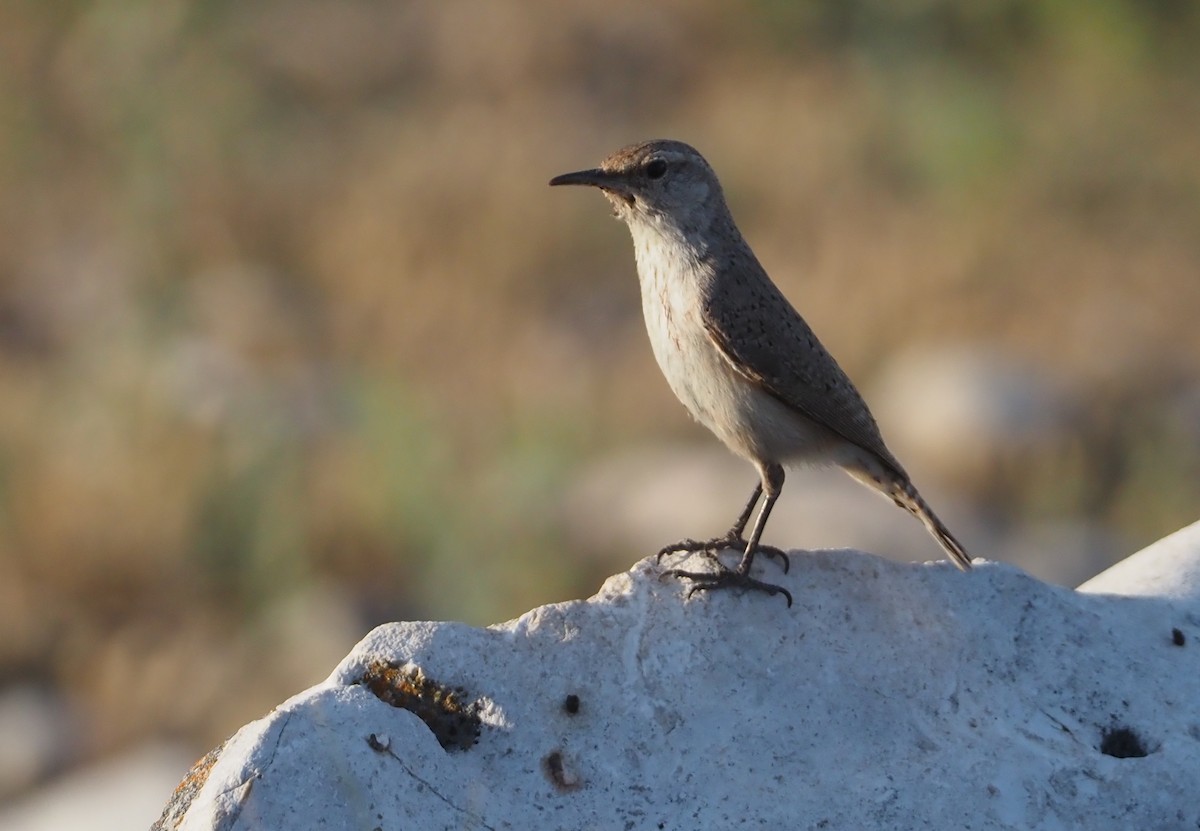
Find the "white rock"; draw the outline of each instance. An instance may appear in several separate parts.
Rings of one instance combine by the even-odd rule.
[[[902,565],[852,551],[795,553],[790,575],[764,563],[761,577],[783,583],[796,597],[790,610],[779,597],[724,592],[684,599],[684,585],[660,578],[651,560],[609,580],[592,599],[537,608],[515,621],[481,630],[457,623],[399,623],[376,628],[325,681],[239,731],[195,776],[173,805],[183,829],[593,829],[870,828],[1073,829],[1188,828],[1200,823],[1194,783],[1200,766],[1200,598],[1194,590],[1131,597],[1089,594],[1045,585],[1009,566],[985,563],[966,575],[946,564]],[[477,703],[480,739],[468,749],[446,750],[414,713],[391,706],[356,680],[378,662],[413,668]],[[1200,558],[1200,523],[1173,537],[1171,547],[1186,566]],[[1168,565],[1153,557],[1153,573],[1166,579]],[[426,690],[420,705],[436,711]]]
[[[1106,593],[1145,597],[1163,597],[1178,600],[1185,604],[1189,602],[1196,603],[1200,593],[1200,521],[1162,539],[1097,575],[1080,586],[1079,591],[1093,593]]]

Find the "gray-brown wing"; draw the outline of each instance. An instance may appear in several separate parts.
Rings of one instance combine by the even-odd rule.
[[[710,286],[704,309],[704,326],[736,371],[803,415],[862,447],[872,451],[899,473],[904,471],[884,444],[876,422],[853,384],[803,319],[761,269],[753,257],[725,270]]]

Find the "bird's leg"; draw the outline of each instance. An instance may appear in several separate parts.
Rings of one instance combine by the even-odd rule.
[[[756,485],[751,497],[740,515],[730,530],[728,536],[735,539],[740,539],[758,501],[763,491],[763,487],[761,479]]]
[[[767,521],[775,503],[780,495],[784,478],[784,471],[781,465],[771,465],[764,470],[763,481],[766,486],[766,498],[759,513],[745,547],[743,557],[736,569],[736,573],[747,576],[756,551],[761,549],[759,542]]]
[[[771,595],[782,594],[790,607],[793,601],[790,592],[778,585],[762,582],[749,577],[749,571],[756,553],[763,550],[758,543],[772,509],[781,491],[784,478],[784,471],[781,465],[773,464],[762,467],[762,482],[755,492],[754,498],[744,515],[739,520],[741,527],[735,526],[736,536],[740,538],[751,511],[761,492],[765,492],[766,498],[759,512],[749,538],[746,542],[742,559],[736,568],[731,570],[718,563],[718,571],[710,573],[690,572],[674,569],[663,572],[663,576],[673,576],[688,579],[693,584],[687,593],[689,597],[696,592],[737,587],[765,592]]]
[[[656,559],[661,562],[662,557],[673,554],[701,552],[716,561],[718,552],[728,549],[746,550],[749,542],[742,536],[763,491],[763,485],[760,479],[742,512],[731,528],[725,535],[708,540],[687,539],[664,547],[657,552]],[[757,551],[779,561],[786,574],[790,567],[789,558],[781,549],[771,546],[758,546]]]

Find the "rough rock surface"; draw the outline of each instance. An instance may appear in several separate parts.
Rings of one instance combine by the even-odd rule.
[[[194,829],[690,829],[1060,829],[1196,828],[1200,822],[1200,579],[1200,522],[1131,558],[1080,592],[1049,586],[1005,565],[987,563],[964,575],[945,563],[906,566],[854,551],[794,552],[790,575],[764,562],[761,576],[783,583],[797,598],[791,610],[777,597],[727,592],[686,598],[678,581],[661,581],[652,559],[610,579],[592,599],[537,608],[516,620],[482,630],[455,623],[396,623],[372,631],[323,684],[303,692],[236,734],[188,775],[160,827]]]

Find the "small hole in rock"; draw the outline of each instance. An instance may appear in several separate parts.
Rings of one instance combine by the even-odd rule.
[[[1131,728],[1114,726],[1104,731],[1101,738],[1100,751],[1106,755],[1116,758],[1140,758],[1149,755],[1140,737]]]
[[[578,695],[574,694],[568,694],[563,703],[563,708],[568,714],[573,715],[578,713],[580,708],[580,699]]]
[[[1172,641],[1174,645],[1182,647],[1186,642],[1186,638],[1183,632],[1178,628],[1172,628]]]
[[[556,749],[543,758],[543,767],[548,777],[557,789],[564,792],[574,790],[580,786],[580,779],[573,773],[568,770],[562,752]]]

